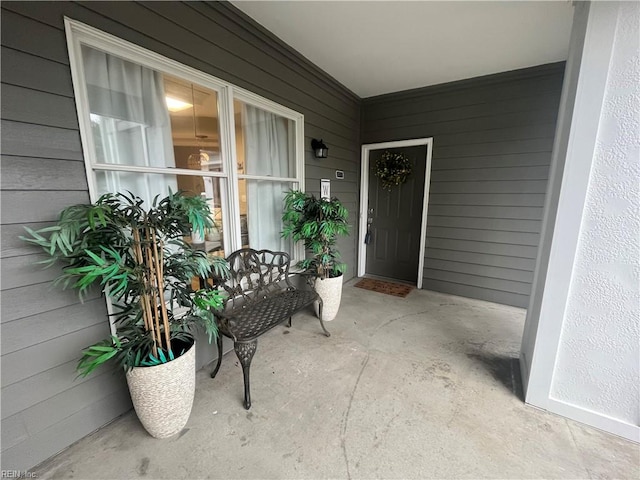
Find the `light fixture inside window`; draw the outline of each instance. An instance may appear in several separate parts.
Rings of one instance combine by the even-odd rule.
[[[328,147],[324,144],[322,139],[318,140],[314,139],[313,138],[311,144],[313,151],[314,149],[314,154],[316,158],[327,158],[328,151]]]
[[[165,99],[167,107],[170,112],[178,112],[186,109],[192,107],[192,104],[188,103],[172,97],[166,95]]]

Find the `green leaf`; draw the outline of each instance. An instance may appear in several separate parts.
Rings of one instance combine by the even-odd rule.
[[[95,254],[89,250],[86,250],[85,248],[85,253],[94,260],[94,262],[98,265],[103,265],[106,263],[105,260]]]
[[[167,361],[166,357],[162,349],[160,349],[158,350],[158,354],[160,362],[161,363],[166,363]]]
[[[86,354],[93,355],[99,355],[101,351],[102,352],[108,352],[113,350],[113,347],[109,346],[107,346],[95,345],[84,351],[88,353]]]
[[[119,349],[118,345],[112,345],[108,339],[104,341],[89,347],[82,352],[82,356],[77,366],[77,370],[82,377],[86,376],[92,372],[101,365],[112,358],[117,354]]]

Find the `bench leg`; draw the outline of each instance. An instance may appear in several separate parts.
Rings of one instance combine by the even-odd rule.
[[[257,347],[257,340],[253,340],[248,342],[235,342],[234,347],[237,356],[242,366],[244,379],[244,406],[247,410],[251,408],[250,385],[250,366]]]
[[[288,327],[290,328],[292,325],[292,317],[289,317],[289,318],[287,326]]]
[[[216,341],[218,352],[218,357],[216,366],[214,370],[211,374],[211,378],[215,378],[215,377],[218,372],[220,368],[223,354],[222,337],[221,333],[219,331],[217,337]]]
[[[324,323],[322,319],[322,314],[323,304],[322,299],[319,299],[318,304],[318,315],[321,325],[322,328],[326,337],[330,337],[330,333],[326,330]]]

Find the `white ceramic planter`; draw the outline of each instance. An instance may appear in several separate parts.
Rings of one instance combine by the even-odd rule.
[[[340,306],[343,281],[343,274],[338,277],[325,279],[315,279],[315,290],[323,300],[322,317],[323,321],[332,321],[336,316]],[[314,305],[316,315],[319,316],[317,301]]]
[[[155,438],[167,438],[181,431],[188,421],[193,404],[195,389],[195,342],[187,352],[174,360],[164,364],[150,367],[135,367],[126,374],[128,386],[136,413],[145,429]]]

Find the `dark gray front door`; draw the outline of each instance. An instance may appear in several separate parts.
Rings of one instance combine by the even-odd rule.
[[[368,215],[370,238],[366,251],[366,273],[416,283],[418,270],[426,161],[426,144],[421,146],[384,149],[371,151],[369,157]],[[382,188],[375,171],[377,161],[385,151],[404,153],[412,162],[412,172],[406,182],[389,190]]]

